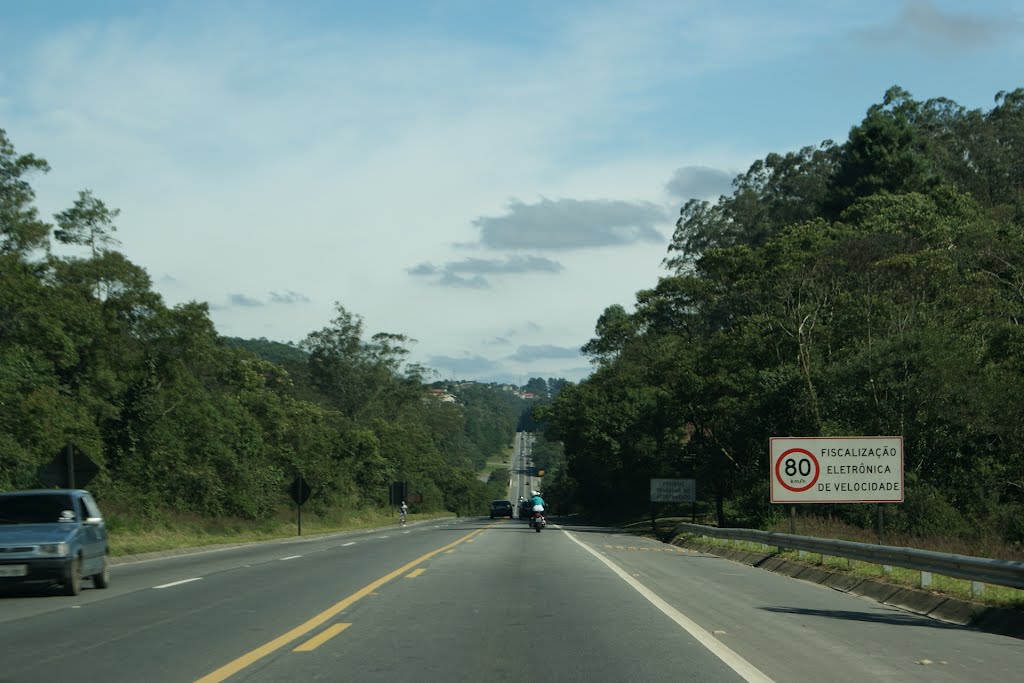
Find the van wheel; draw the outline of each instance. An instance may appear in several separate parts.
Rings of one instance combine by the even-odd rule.
[[[91,576],[94,588],[105,589],[109,587],[110,579],[110,571],[108,558],[104,554],[102,568],[100,572]]]
[[[69,570],[69,576],[63,587],[65,595],[74,596],[79,595],[81,591],[81,558],[76,556],[72,560]]]

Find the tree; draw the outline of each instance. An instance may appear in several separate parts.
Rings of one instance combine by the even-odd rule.
[[[529,378],[524,390],[529,392],[540,398],[546,398],[548,395],[548,388],[546,380],[541,377]]]
[[[86,245],[90,247],[92,258],[96,259],[100,253],[120,243],[112,235],[117,230],[113,220],[120,214],[120,209],[110,209],[89,190],[80,191],[73,206],[55,216],[59,229],[54,231],[54,238],[63,244]]]
[[[50,226],[38,219],[38,211],[31,205],[36,195],[26,177],[35,172],[47,172],[51,169],[46,161],[31,155],[18,155],[4,130],[0,128],[0,256],[11,255],[22,259],[33,251],[47,248]]]

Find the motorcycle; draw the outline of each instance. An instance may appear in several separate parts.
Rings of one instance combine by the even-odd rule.
[[[546,521],[543,514],[540,512],[533,512],[530,522],[535,531],[539,533],[546,525]]]

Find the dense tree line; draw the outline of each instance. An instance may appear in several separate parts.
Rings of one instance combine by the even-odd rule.
[[[45,160],[18,152],[0,129],[0,490],[36,486],[38,467],[51,459],[66,441],[74,442],[102,467],[100,476],[89,486],[101,497],[143,511],[157,506],[204,515],[235,515],[255,519],[287,504],[286,485],[300,472],[315,489],[309,504],[320,510],[387,504],[387,483],[402,478],[423,498],[422,509],[482,513],[493,494],[475,475],[489,456],[506,446],[522,409],[522,402],[495,387],[468,387],[460,391],[461,404],[437,402],[425,392],[425,369],[407,362],[407,337],[385,333],[367,336],[361,318],[338,304],[334,319],[296,345],[222,338],[215,330],[205,302],[166,307],[145,270],[116,250],[115,223],[118,213],[89,192],[81,192],[71,208],[56,215],[55,225],[42,219],[35,207],[31,176],[49,170]]]
[[[550,436],[563,442],[579,502],[592,506],[614,504],[626,511],[643,509],[648,476],[693,476],[722,523],[764,524],[782,512],[769,504],[767,467],[769,436],[903,435],[905,443],[906,502],[891,511],[888,523],[907,533],[991,534],[1024,543],[1024,199],[1024,89],[998,94],[992,110],[968,110],[947,99],[919,101],[895,87],[852,128],[847,140],[764,157],[735,179],[733,193],[714,202],[692,200],[683,207],[664,263],[670,272],[651,289],[638,292],[634,311],[610,305],[597,321],[595,337],[583,347],[597,368],[588,380],[565,389],[544,413]],[[828,512],[868,524],[870,506],[846,505]]]

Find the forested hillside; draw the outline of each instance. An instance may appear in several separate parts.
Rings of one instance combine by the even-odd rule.
[[[261,340],[224,339],[216,331],[204,302],[165,306],[145,270],[116,250],[116,212],[86,191],[50,224],[35,209],[31,176],[49,170],[45,160],[18,152],[0,129],[0,490],[36,486],[38,466],[51,460],[65,442],[72,441],[101,466],[101,473],[90,486],[99,499],[142,511],[160,508],[208,516],[229,515],[256,519],[289,504],[285,486],[300,472],[315,490],[308,504],[321,511],[386,505],[388,483],[400,478],[423,497],[418,509],[484,513],[492,493],[475,476],[489,456],[507,446],[525,402],[499,388],[468,384],[458,391],[455,404],[434,400],[424,388],[426,369],[406,362],[408,339],[401,334],[367,334],[361,318],[338,303],[334,319],[295,346]]]
[[[596,323],[596,336],[583,347],[597,367],[588,380],[564,389],[544,415],[550,437],[563,441],[578,500],[591,507],[616,503],[623,511],[643,510],[650,476],[696,476],[699,494],[716,509],[719,524],[766,524],[783,511],[769,504],[767,454],[770,436],[903,435],[906,455],[906,502],[887,514],[889,527],[909,533],[986,534],[1024,543],[1024,144],[1024,89],[998,94],[990,111],[968,110],[947,99],[919,101],[895,87],[850,132],[847,140],[767,156],[735,179],[733,193],[714,202],[692,200],[683,207],[664,263],[670,273],[636,296],[635,311],[610,305]],[[872,505],[816,509],[868,524]]]

